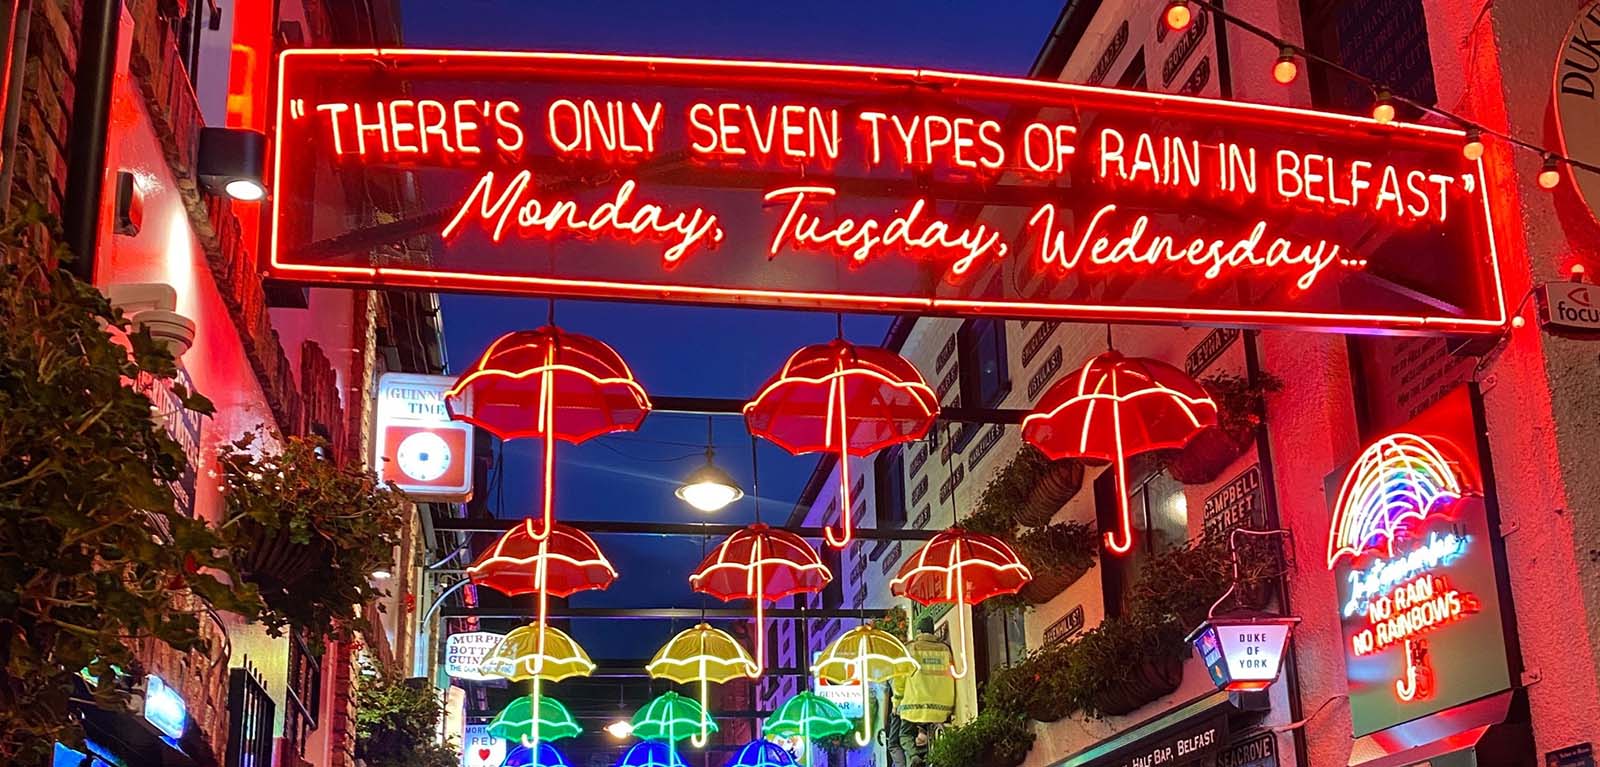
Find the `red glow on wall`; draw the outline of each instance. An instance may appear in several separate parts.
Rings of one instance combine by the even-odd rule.
[[[280,280],[826,309],[991,314],[1059,319],[1303,326],[1322,329],[1492,332],[1506,320],[1481,166],[1460,156],[1461,132],[1278,107],[927,70],[651,57],[464,51],[291,50],[281,57],[270,270]],[[407,174],[434,215],[353,231],[316,167],[320,157],[340,173]],[[373,258],[370,244],[442,235],[425,260]]]

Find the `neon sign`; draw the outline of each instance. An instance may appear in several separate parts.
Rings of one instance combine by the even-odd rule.
[[[302,282],[825,309],[982,314],[1066,320],[1173,322],[1369,331],[1494,332],[1507,322],[1483,170],[1460,154],[1460,131],[1286,108],[1038,81],[907,69],[629,56],[396,49],[304,49],[280,56],[269,270],[274,278]],[[345,177],[356,175],[414,191],[379,223],[352,225],[344,207]]]
[[[1333,499],[1327,563],[1335,581],[1354,731],[1358,737],[1386,729],[1510,688],[1511,684],[1495,552],[1495,529],[1477,441],[1477,422],[1469,391],[1462,386],[1397,430],[1372,441],[1350,466],[1327,477],[1327,497]]]

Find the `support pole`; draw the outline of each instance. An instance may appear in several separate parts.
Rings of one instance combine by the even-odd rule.
[[[104,186],[111,100],[115,73],[118,38],[122,8],[122,0],[89,0],[85,3],[74,86],[73,110],[70,122],[63,216],[66,243],[76,257],[71,266],[73,273],[86,282],[94,281],[102,195]]]

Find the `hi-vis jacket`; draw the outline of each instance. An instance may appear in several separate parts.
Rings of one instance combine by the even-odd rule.
[[[946,722],[952,717],[955,706],[955,681],[950,673],[953,660],[951,649],[932,634],[922,632],[906,647],[920,665],[920,670],[908,677],[895,680],[894,685],[898,700],[897,711],[900,718],[908,722],[922,724],[938,724]]]

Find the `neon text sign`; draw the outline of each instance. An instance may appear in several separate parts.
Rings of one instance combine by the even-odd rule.
[[[1482,168],[1460,156],[1458,131],[1292,109],[1035,81],[906,69],[596,55],[392,50],[289,50],[280,59],[269,269],[276,279],[644,300],[1085,319],[1426,332],[1491,332],[1506,321]],[[351,224],[351,190],[357,182],[390,190],[380,221]]]

